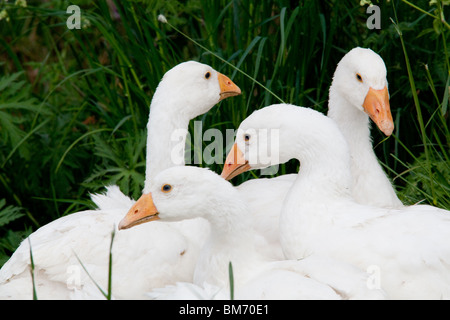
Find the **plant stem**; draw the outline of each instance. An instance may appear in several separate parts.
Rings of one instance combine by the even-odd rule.
[[[449,24],[445,21],[444,17],[440,18],[437,16],[435,16],[419,7],[406,0],[401,0],[405,3],[419,11],[433,18],[441,21],[446,27],[450,29],[450,24]]]
[[[397,23],[391,18],[392,23],[393,23],[396,30],[399,35],[402,47],[404,53],[407,70],[413,98],[417,114],[417,120],[418,120],[422,138],[422,142],[424,147],[424,151],[427,163],[425,168],[428,173],[430,180],[430,188],[432,192],[433,203],[436,204],[436,200],[432,173],[431,169],[431,165],[427,142],[427,138],[424,123],[419,100],[411,67],[403,38],[403,35]],[[394,13],[397,21],[397,16],[396,11],[394,5]]]
[[[31,274],[33,291],[33,300],[38,300],[37,295],[35,283],[34,270],[35,267],[33,257],[31,246],[30,238],[28,236],[28,240],[30,252],[31,270],[30,269]]]
[[[201,48],[207,52],[211,54],[220,60],[224,63],[236,70],[256,83],[271,94],[282,103],[285,103],[281,98],[272,91],[257,80],[251,76],[241,70],[232,64],[216,54],[200,44],[196,41],[187,35],[185,34],[167,21],[163,23],[167,23],[170,26],[176,31],[188,39]]]
[[[229,273],[230,291],[230,300],[234,300],[234,280],[233,269],[231,261],[229,263]]]

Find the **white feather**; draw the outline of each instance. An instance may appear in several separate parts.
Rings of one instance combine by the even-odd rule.
[[[256,126],[280,130],[280,161],[293,158],[300,160],[301,167],[294,185],[287,195],[280,219],[280,234],[283,251],[287,259],[301,259],[310,255],[326,256],[344,262],[352,264],[364,271],[374,267],[378,268],[381,286],[392,299],[450,299],[450,212],[427,205],[418,205],[393,209],[376,207],[357,203],[352,196],[352,180],[349,150],[345,139],[334,121],[313,110],[290,105],[272,105],[255,112],[241,123],[240,130],[245,130]],[[242,139],[237,139],[238,148],[249,154],[263,150],[265,146],[248,144]],[[254,163],[255,168],[262,164]]]
[[[351,158],[351,167],[353,179],[352,188],[353,198],[360,203],[389,208],[402,206],[391,183],[387,177],[377,159],[372,147],[369,116],[362,109],[363,101],[370,87],[381,88],[387,84],[386,75],[386,68],[381,57],[370,49],[356,48],[343,57],[337,68],[330,88],[329,107],[328,116],[336,122],[343,133],[350,148]],[[296,178],[296,174],[290,174],[268,179],[253,179],[240,184],[238,188],[249,203],[250,213],[256,222],[255,227],[259,234],[264,235],[270,244],[275,257],[280,254],[279,234],[278,221],[284,201]],[[364,87],[358,87],[358,82],[355,78],[355,73],[360,73],[365,80]]]
[[[106,291],[107,286],[109,253],[112,232],[134,203],[115,186],[109,186],[104,195],[92,195],[92,199],[97,204],[98,209],[79,212],[60,218],[40,228],[29,236],[33,254],[38,298],[42,299],[101,298],[99,291],[81,266],[76,256],[77,255],[94,280]],[[112,250],[113,258],[112,274],[113,278],[112,295],[118,299],[139,299],[146,298],[145,293],[153,289],[182,281],[192,281],[193,273],[199,250],[209,233],[209,225],[205,219],[192,219],[175,223],[157,223],[141,225],[131,230],[116,233]],[[185,164],[176,162],[171,154],[173,145],[180,142],[171,141],[171,134],[177,130],[187,130],[189,120],[207,111],[219,102],[220,96],[219,74],[209,66],[195,62],[189,61],[174,67],[165,74],[154,95],[150,109],[148,132],[146,186],[150,184],[155,174],[168,167]],[[32,299],[32,285],[30,273],[30,250],[27,238],[0,271],[0,299]],[[211,75],[206,79],[205,73]]]
[[[257,241],[258,235],[253,229],[253,223],[245,201],[238,190],[209,170],[193,167],[168,168],[157,176],[149,191],[161,220],[174,221],[195,217],[207,219],[211,226],[211,233],[202,250],[196,265],[193,285],[181,284],[152,292],[151,297],[159,299],[205,297],[210,298],[227,295],[230,289],[229,266],[231,261],[233,273],[234,294],[236,299],[384,299],[384,292],[377,289],[373,290],[367,287],[368,274],[354,266],[329,258],[314,255],[298,261],[292,260],[275,261],[259,248]],[[173,187],[169,193],[162,192],[160,186],[168,183]]]

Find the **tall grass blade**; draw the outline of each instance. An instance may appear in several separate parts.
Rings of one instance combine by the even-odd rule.
[[[38,300],[35,283],[35,276],[34,272],[35,268],[31,244],[30,239],[28,236],[28,241],[30,250],[30,254],[31,268],[30,272],[31,272],[32,285],[33,289],[33,300]]]
[[[446,86],[444,91],[444,95],[443,100],[441,106],[441,115],[444,116],[447,114],[448,108],[448,104],[450,100],[450,96],[449,98],[450,92],[450,74],[447,79]]]
[[[284,101],[270,89],[251,76],[235,66],[228,61],[224,59],[210,50],[199,43],[190,37],[174,26],[166,20],[167,21],[163,23],[166,23],[183,36],[188,39],[199,47],[215,57],[235,70],[239,72],[253,81],[266,90],[277,99],[282,103],[284,103]]]
[[[234,300],[234,280],[233,269],[231,261],[229,263],[229,274],[230,292],[230,300]]]
[[[51,120],[49,119],[47,119],[41,123],[32,130],[25,136],[23,137],[19,143],[15,145],[15,146],[8,155],[5,159],[1,167],[2,168],[4,168],[6,164],[9,160],[14,154],[21,145],[31,136],[40,129]]]
[[[109,253],[109,257],[108,276],[108,291],[107,300],[111,300],[112,298],[112,265],[113,261],[112,254],[112,249],[115,236],[116,233],[115,226],[111,234],[111,239]]]
[[[91,275],[78,256],[74,251],[74,253],[78,261],[91,280],[92,280],[94,284],[105,298],[108,300],[112,300],[112,248],[114,240],[115,234],[115,225],[111,234],[111,239],[109,252],[108,271],[108,289],[106,293]]]
[[[430,179],[430,187],[432,191],[433,195],[433,203],[436,204],[436,200],[435,195],[434,186],[430,164],[431,164],[430,159],[428,147],[428,143],[421,109],[416,87],[415,82],[412,71],[406,48],[401,30],[398,24],[391,18],[391,20],[400,38],[401,43],[404,55],[406,65],[407,69],[408,77],[415,106],[417,115],[417,119],[419,123],[426,160],[426,169],[429,175]],[[394,13],[396,17],[395,5],[394,8]]]
[[[111,131],[113,129],[106,128],[102,128],[104,129],[100,129],[88,132],[83,135],[74,141],[65,151],[58,163],[55,170],[55,174],[57,173],[65,158],[72,148],[82,140],[88,136],[91,135],[101,132],[107,131]]]
[[[91,280],[105,298],[108,298],[108,295],[95,280],[91,275],[87,269],[84,265],[81,260],[76,253],[77,252],[74,252],[75,256],[80,264]]]
[[[450,24],[448,24],[442,14],[442,17],[436,16],[426,11],[414,4],[406,0],[401,0],[405,3],[417,10],[424,14],[425,14],[437,20],[441,21],[442,24],[449,29],[450,29]],[[439,1],[437,1],[438,6],[441,8],[439,5]],[[433,1],[429,2],[432,3],[432,2]]]

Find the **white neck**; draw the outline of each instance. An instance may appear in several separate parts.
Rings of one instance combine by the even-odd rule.
[[[356,201],[363,204],[368,204],[383,207],[394,207],[403,205],[398,199],[390,181],[387,177],[378,161],[373,149],[370,130],[370,120],[367,114],[353,106],[332,86],[330,89],[329,107],[328,116],[335,121],[345,138],[349,146],[351,157],[351,169],[353,176],[353,196]]]
[[[321,129],[311,134],[311,138],[307,138],[303,136],[298,145],[293,148],[294,152],[299,153],[294,157],[300,161],[300,168],[297,180],[295,184],[296,188],[302,187],[301,193],[302,197],[309,195],[316,197],[322,197],[329,200],[339,197],[351,197],[352,177],[350,169],[350,159],[347,144],[337,129],[334,134],[328,134],[324,136],[320,140],[315,138],[324,133]],[[305,180],[312,181],[314,188],[308,183],[302,184]],[[309,146],[305,147],[304,141],[313,141],[313,143],[307,142]],[[293,134],[294,137],[300,137],[303,133]],[[300,123],[296,128],[301,128]]]
[[[143,193],[147,193],[151,182],[157,174],[165,169],[178,165],[183,166],[185,163],[184,158],[186,135],[187,135],[189,122],[191,118],[190,115],[179,112],[179,106],[184,104],[174,98],[167,97],[160,94],[156,91],[150,107],[150,113],[147,128],[147,142],[146,173],[145,184]]]
[[[298,125],[291,128],[290,137],[296,137],[297,145],[293,145],[291,149],[293,153],[297,153],[295,157],[300,161],[300,168],[297,179],[286,197],[280,217],[280,239],[284,254],[289,259],[298,259],[304,257],[309,253],[299,251],[301,240],[306,234],[320,230],[321,221],[334,206],[342,201],[351,201],[351,193],[352,181],[349,152],[346,141],[333,121],[324,118],[329,126],[320,126],[315,122],[310,121],[305,116],[294,122]],[[309,130],[297,131],[309,126]]]
[[[370,133],[370,122],[367,114],[350,105],[348,101],[340,95],[334,91],[332,86],[330,90],[330,95],[328,116],[335,121],[347,142],[349,147],[352,160],[352,165],[356,169],[361,166],[367,167],[368,164],[370,168],[379,167],[378,162],[373,151]]]
[[[258,268],[264,256],[257,251],[255,240],[257,235],[253,229],[246,206],[242,203],[234,199],[221,208],[215,208],[214,216],[218,219],[209,219],[211,227],[210,236],[204,246],[198,259],[194,276],[194,284],[202,285],[204,282],[223,287],[228,287],[229,283],[229,276],[228,267],[230,262],[232,263],[235,283],[240,285],[246,282],[254,273],[255,268]]]

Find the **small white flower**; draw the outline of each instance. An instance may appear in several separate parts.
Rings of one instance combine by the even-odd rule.
[[[360,2],[360,6],[363,6],[367,4],[370,6],[373,6],[372,2],[370,1],[372,0],[361,0]]]
[[[81,28],[84,29],[88,29],[91,25],[91,23],[89,19],[82,17],[81,20]]]
[[[9,17],[7,12],[6,9],[2,9],[4,10],[0,11],[0,20],[6,19],[4,20],[9,21]]]
[[[168,22],[165,16],[161,14],[159,15],[158,16],[158,21],[163,22],[161,23],[166,23]]]
[[[15,3],[16,6],[25,7],[27,7],[27,3],[26,0],[16,0]]]

